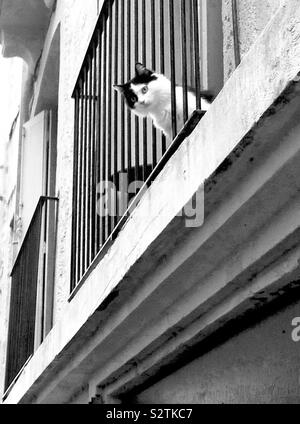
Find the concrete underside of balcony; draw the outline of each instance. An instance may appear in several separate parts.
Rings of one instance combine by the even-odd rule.
[[[189,138],[183,143],[142,199],[103,259],[97,264],[68,306],[64,316],[55,326],[23,370],[5,399],[5,403],[67,403],[82,387],[89,386],[90,398],[98,394],[103,402],[116,400],[121,396],[140,387],[160,374],[165,367],[175,366],[180,357],[205,341],[207,337],[229,322],[233,322],[250,311],[256,311],[288,291],[297,288],[300,274],[300,177],[300,95],[300,6],[298,0],[290,0],[277,13],[225,86],[210,109]],[[200,228],[186,228],[184,218],[175,216],[204,185],[205,189],[205,222]]]
[[[32,0],[28,1],[20,0],[2,0],[0,3],[0,32],[1,30],[0,42],[2,45],[2,53],[4,57],[22,57],[28,65],[32,72],[40,55],[43,47],[43,42],[46,31],[48,27],[52,8],[54,4],[54,0]]]

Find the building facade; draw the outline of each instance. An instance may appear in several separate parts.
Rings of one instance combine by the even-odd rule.
[[[4,403],[256,403],[300,402],[300,370],[297,317],[300,313],[299,287],[299,159],[300,6],[298,0],[193,0],[189,2],[177,0],[56,0],[3,0],[0,18],[1,41],[4,57],[21,57],[24,62],[18,134],[14,209],[7,249],[15,245],[7,274],[0,281],[7,289],[1,293],[1,303],[7,305],[0,319],[8,323],[2,335],[1,359],[2,399]],[[166,139],[150,120],[134,117],[112,85],[124,83],[134,75],[136,62],[165,75],[171,80],[171,139]],[[187,89],[190,85],[196,92],[197,110],[188,117]],[[206,114],[201,110],[200,90],[213,94],[214,99]],[[184,128],[177,119],[178,97],[175,85],[182,86]],[[131,204],[124,195],[134,195],[141,189]],[[123,190],[121,176],[126,175],[127,188]]]
[[[19,58],[8,59],[0,58],[0,64],[1,84],[0,82],[1,99],[0,112],[2,117],[0,125],[0,229],[0,290],[1,294],[0,299],[1,304],[0,307],[1,322],[0,341],[1,361],[0,365],[1,383],[1,389],[3,393],[3,378],[5,374],[9,303],[10,295],[10,280],[9,276],[12,262],[16,246],[16,233],[13,232],[14,225],[16,198],[16,187],[18,163],[18,154],[20,127],[19,122],[19,110],[21,94],[22,62]]]

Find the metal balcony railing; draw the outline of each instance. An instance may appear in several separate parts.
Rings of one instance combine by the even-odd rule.
[[[85,277],[97,255],[112,241],[121,222],[128,213],[124,207],[120,207],[121,175],[126,175],[128,185],[134,181],[151,182],[172,153],[182,138],[176,117],[176,85],[182,86],[182,94],[184,122],[188,121],[188,87],[195,89],[198,114],[193,117],[197,122],[201,116],[201,91],[199,35],[200,31],[200,0],[105,0],[73,93],[75,104],[74,153],[72,239],[71,280],[71,293]],[[155,129],[150,120],[136,117],[126,108],[122,99],[113,89],[113,84],[121,84],[132,79],[136,62],[140,62],[156,72],[165,74],[171,80],[172,128],[173,140],[167,140],[162,133]],[[106,182],[110,195],[111,209],[115,212],[103,214],[99,203],[103,202],[99,188],[100,182]]]
[[[49,213],[53,207],[56,209],[58,199],[49,197],[41,197],[38,203],[31,221],[13,266],[11,274],[11,285],[10,308],[7,351],[5,385],[5,391],[13,383],[29,358],[34,352],[35,345],[41,343],[43,338],[43,331],[38,335],[37,327],[43,328],[45,317],[45,304],[47,253],[47,233]],[[38,296],[38,279],[40,283],[41,296]]]

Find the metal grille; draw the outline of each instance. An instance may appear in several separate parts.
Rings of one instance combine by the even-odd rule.
[[[176,85],[182,86],[182,102],[184,122],[188,120],[188,88],[192,87],[198,95],[196,109],[201,110],[200,83],[199,13],[201,0],[105,0],[100,16],[83,63],[73,94],[75,102],[74,157],[71,281],[71,291],[73,291],[86,274],[95,258],[107,243],[111,241],[116,233],[115,229],[127,209],[120,206],[121,175],[127,174],[127,185],[134,181],[146,181],[150,174],[154,176],[153,170],[166,161],[166,154],[174,149],[174,144],[154,128],[150,120],[136,117],[125,107],[123,99],[112,88],[113,84],[122,84],[134,77],[135,62],[141,62],[150,69],[164,74],[171,80],[172,128],[173,140],[181,129],[177,120],[176,106],[178,102]],[[101,181],[109,182],[116,190],[111,189],[110,199],[114,213],[103,214],[99,212],[99,202],[103,201],[99,187]]]
[[[9,324],[6,367],[5,390],[9,387],[33,352],[34,352],[36,329],[37,289],[39,272],[41,272],[42,290],[45,291],[45,277],[44,273],[45,259],[41,260],[41,256],[46,254],[40,247],[42,241],[45,242],[43,229],[47,226],[46,222],[48,203],[57,200],[56,198],[41,197],[39,201],[19,252],[14,264],[11,274],[11,291]],[[43,313],[40,321],[44,320]],[[42,310],[44,305],[40,305]]]

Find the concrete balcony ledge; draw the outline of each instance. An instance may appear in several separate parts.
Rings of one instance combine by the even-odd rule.
[[[119,397],[144,385],[188,352],[225,324],[295,287],[300,276],[299,250],[300,218],[299,177],[300,155],[299,135],[300,131],[300,5],[298,0],[292,0],[282,6],[228,82],[196,129],[175,154],[141,201],[106,255],[95,267],[66,309],[62,320],[57,323],[26,366],[5,399],[4,403],[67,403],[83,387],[88,386],[90,398],[99,394],[104,400],[118,401]],[[200,228],[185,228],[184,219],[175,216],[204,185],[205,189],[205,222]]]
[[[33,0],[29,1],[19,0],[2,0],[0,12],[0,27],[1,35],[0,42],[2,45],[2,53],[4,57],[13,57],[17,56],[23,58],[32,71],[42,50],[45,34],[48,27],[52,8],[54,4],[54,0]]]

